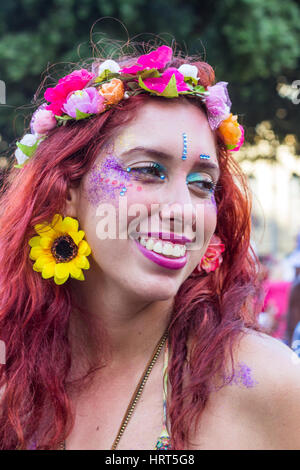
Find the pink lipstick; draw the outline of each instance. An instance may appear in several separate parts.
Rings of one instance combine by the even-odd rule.
[[[186,254],[183,256],[179,258],[168,258],[153,251],[151,251],[147,249],[143,246],[136,240],[134,240],[138,248],[145,257],[157,264],[165,268],[174,270],[176,269],[180,269],[184,267],[187,261],[187,256]]]

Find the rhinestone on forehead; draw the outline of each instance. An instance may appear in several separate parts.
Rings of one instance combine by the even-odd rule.
[[[182,160],[186,160],[187,156],[187,135],[186,133],[182,133],[183,139],[183,145]]]
[[[210,156],[209,155],[201,154],[200,154],[199,158],[202,159],[210,159]]]

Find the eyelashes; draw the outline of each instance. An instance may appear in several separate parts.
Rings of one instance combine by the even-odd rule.
[[[195,184],[199,185],[197,184],[203,184],[204,188],[204,190],[205,190],[211,193],[214,193],[216,188],[216,184],[214,182],[206,181],[202,181],[198,183]]]
[[[166,176],[166,170],[163,166],[158,163],[151,162],[147,165],[146,165],[139,167],[127,167],[127,172],[132,173],[134,174],[135,178],[139,180],[145,178],[149,180],[150,179],[157,179],[157,178],[162,181],[165,180]]]
[[[217,185],[216,184],[213,180],[208,179],[202,175],[200,175],[197,173],[193,173],[187,176],[187,183],[190,184],[194,184],[201,189],[205,189],[204,190],[209,192],[210,193],[214,193]]]
[[[157,183],[163,182],[166,178],[167,172],[166,168],[160,164],[155,162],[149,162],[149,164],[138,167],[127,167],[127,172],[132,173],[135,179],[150,183],[152,182]],[[198,173],[193,173],[188,175],[186,179],[187,184],[192,185],[194,190],[203,192],[210,195],[214,194],[219,187],[217,183]]]

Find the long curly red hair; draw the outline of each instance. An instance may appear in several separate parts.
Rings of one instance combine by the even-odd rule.
[[[102,146],[118,129],[130,122],[141,105],[148,100],[165,99],[142,94],[122,101],[110,110],[91,119],[73,122],[50,131],[49,135],[39,146],[35,155],[22,170],[11,167],[3,182],[0,204],[0,338],[6,345],[6,364],[0,367],[0,449],[28,449],[35,439],[37,449],[55,449],[72,429],[73,419],[69,387],[67,380],[72,364],[72,352],[68,334],[70,316],[75,306],[75,302],[69,284],[57,285],[51,279],[45,280],[32,269],[28,241],[34,234],[33,225],[52,220],[54,213],[62,213],[69,185],[79,184],[84,174],[90,169]],[[223,372],[228,351],[232,352],[234,343],[245,327],[256,328],[256,307],[259,290],[257,274],[258,261],[250,245],[251,204],[246,180],[234,159],[218,137],[218,156],[221,173],[216,199],[218,211],[216,232],[226,247],[222,264],[216,272],[192,275],[184,282],[176,296],[169,332],[170,357],[169,364],[169,376],[172,392],[168,400],[168,406],[173,449],[187,448],[192,423],[197,423],[208,399],[212,377]],[[179,55],[168,65],[177,67],[183,63],[191,62],[198,67],[201,84],[205,86],[214,85],[215,75],[211,66],[196,58],[184,58]],[[123,57],[123,63],[129,65],[135,58]],[[196,105],[202,106],[195,98],[188,98]]]

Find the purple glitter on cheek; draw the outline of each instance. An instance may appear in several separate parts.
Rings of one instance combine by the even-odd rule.
[[[102,163],[93,166],[88,177],[87,184],[87,188],[86,192],[88,201],[95,206],[102,201],[115,200],[120,193],[130,180],[130,176],[128,172],[122,168],[119,160],[114,155],[108,154]]]

